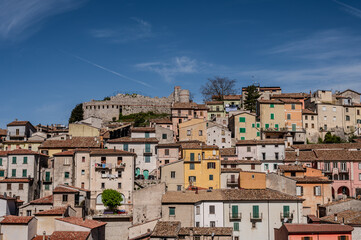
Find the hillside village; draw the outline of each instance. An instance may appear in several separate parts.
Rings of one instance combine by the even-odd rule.
[[[244,87],[238,95],[213,96],[209,101],[198,103],[192,101],[188,90],[177,86],[168,97],[155,98],[134,94],[120,94],[101,100],[92,100],[81,105],[83,119],[64,125],[55,123],[51,125],[34,124],[24,119],[17,119],[7,124],[7,129],[0,129],[0,239],[30,240],[35,239],[92,239],[96,240],[135,239],[164,239],[225,240],[258,239],[277,240],[292,239],[313,240],[318,239],[361,240],[361,113],[360,93],[350,89],[342,91],[319,90],[307,93],[285,93],[280,86],[255,86],[258,97],[253,110],[247,110],[249,87]],[[102,193],[109,189],[117,190],[121,197],[121,204],[112,209],[104,204]],[[126,115],[147,114],[152,117],[140,121],[124,120]]]

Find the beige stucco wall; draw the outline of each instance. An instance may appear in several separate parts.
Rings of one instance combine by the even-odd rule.
[[[71,123],[73,124],[69,124],[69,135],[70,135],[74,137],[98,137],[100,134],[100,129],[90,126],[83,124]]]
[[[261,127],[265,129],[266,124],[269,124],[269,128],[275,128],[276,124],[278,124],[278,128],[284,128],[285,126],[285,112],[284,105],[282,104],[274,104],[274,108],[270,108],[271,103],[261,103],[260,106],[260,115]],[[271,117],[271,113],[275,114],[274,115],[274,119],[272,121]]]
[[[162,204],[162,220],[165,221],[181,221],[182,225],[182,227],[194,227],[194,209],[195,209],[193,204]],[[175,215],[170,217],[169,212],[169,207],[175,207]]]
[[[206,142],[207,138],[206,123],[203,119],[193,119],[179,124],[179,141],[196,140],[203,141],[201,142]],[[190,135],[188,135],[188,131],[190,131]]]
[[[256,115],[248,113],[245,112],[235,115],[233,121],[233,126],[234,126],[232,130],[234,132],[234,136],[236,140],[240,140],[243,136],[245,141],[246,140],[260,139],[260,136],[257,136],[257,132],[260,132],[260,127],[257,127]],[[240,133],[240,128],[245,128],[246,132],[244,133]],[[244,117],[245,118],[245,122],[240,122],[240,117]]]
[[[38,221],[37,235],[43,235],[44,230],[46,233],[46,235],[50,235],[54,232],[55,226],[55,218],[61,218],[61,216],[38,216],[36,217]]]
[[[168,192],[169,191],[177,191],[178,186],[181,186],[182,191],[184,188],[184,172],[183,161],[179,161],[174,163],[168,164],[161,167],[161,182],[166,184]],[[171,172],[175,172],[175,178],[171,178]]]

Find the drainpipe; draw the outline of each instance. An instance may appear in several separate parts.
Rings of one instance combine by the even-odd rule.
[[[268,199],[267,203],[268,201],[268,210],[267,208],[268,212],[268,217],[267,215],[268,223],[268,240],[270,240],[270,224],[269,213],[270,215],[269,210],[269,204],[270,204]]]

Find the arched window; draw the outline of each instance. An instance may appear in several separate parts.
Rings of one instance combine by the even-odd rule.
[[[122,201],[121,203],[123,204],[127,202],[127,200],[124,195],[124,194],[121,193]]]
[[[141,175],[140,174],[140,169],[138,168],[136,168],[135,172],[135,176]]]
[[[99,194],[96,199],[96,204],[99,205],[103,205],[102,198],[102,194]]]

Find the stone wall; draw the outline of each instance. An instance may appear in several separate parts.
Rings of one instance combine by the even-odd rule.
[[[189,102],[189,90],[181,90],[180,87],[175,87],[174,92],[170,96],[166,97],[154,97],[154,98],[141,95],[137,94],[117,94],[116,96],[112,96],[110,100],[102,101],[92,100],[88,102],[83,103],[84,119],[91,117],[96,117],[100,118],[104,121],[110,121],[114,118],[118,120],[120,112],[123,115],[127,115],[141,112],[145,112],[152,111],[156,113],[164,113],[171,114],[171,107],[174,102]]]

